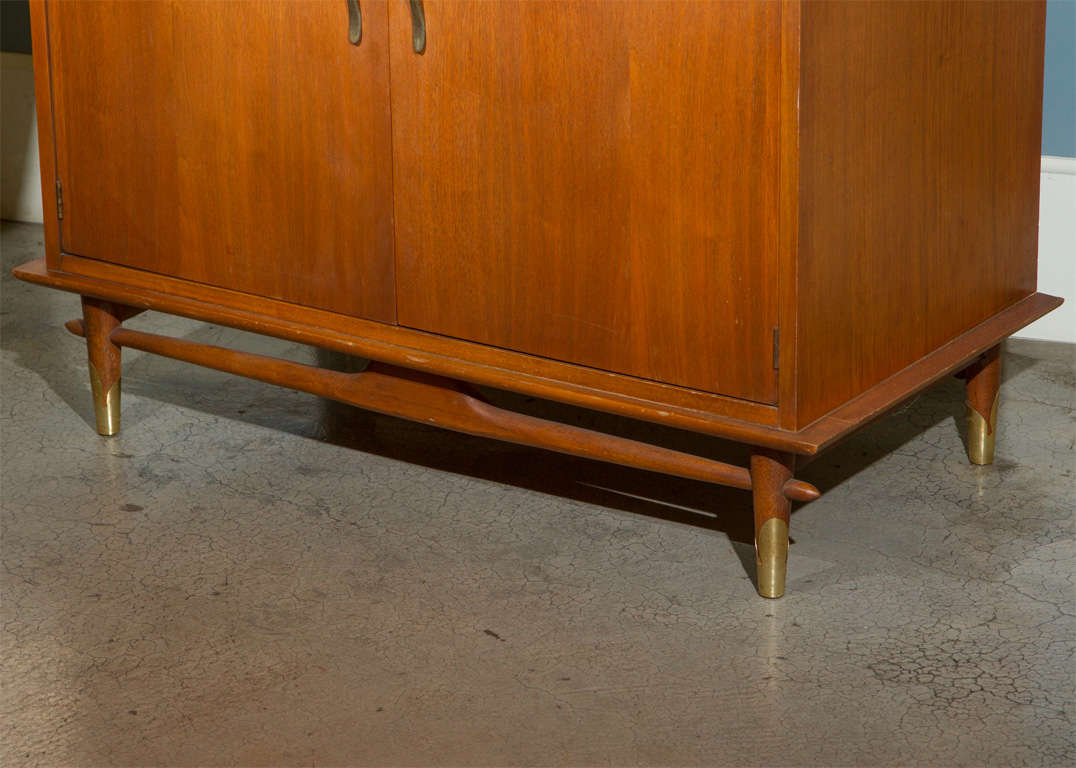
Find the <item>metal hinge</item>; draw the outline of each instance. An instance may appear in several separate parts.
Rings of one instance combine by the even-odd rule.
[[[64,206],[62,184],[58,178],[56,181],[57,209],[58,219],[61,220],[64,218]]]
[[[780,347],[779,342],[779,328],[775,327],[773,330],[773,370],[779,370],[779,351]]]

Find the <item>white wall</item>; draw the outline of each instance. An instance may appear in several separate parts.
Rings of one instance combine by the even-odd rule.
[[[40,223],[43,219],[33,81],[32,59],[29,54],[3,52],[0,56],[0,145],[0,218]]]
[[[1018,337],[1076,343],[1076,158],[1058,157],[1043,157],[1040,198],[1038,291],[1063,297],[1066,304],[1019,332]]]

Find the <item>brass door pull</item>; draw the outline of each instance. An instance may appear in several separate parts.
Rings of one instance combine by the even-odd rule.
[[[412,20],[412,39],[413,49],[416,54],[422,54],[426,46],[426,29],[423,4],[422,0],[409,0]]]
[[[361,11],[358,0],[346,0],[348,11],[348,38],[350,43],[357,46],[361,42],[362,34],[362,18]]]

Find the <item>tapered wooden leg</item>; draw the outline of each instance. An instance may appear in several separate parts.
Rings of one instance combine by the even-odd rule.
[[[971,462],[978,465],[992,464],[994,458],[1001,366],[1001,346],[997,345],[986,352],[974,363],[965,370],[964,377],[967,382],[967,392],[966,407],[968,422],[968,454]]]
[[[794,456],[768,451],[757,451],[752,455],[750,468],[753,491],[757,575],[759,595],[769,598],[778,598],[784,595],[789,539],[790,500],[784,495],[784,486],[791,479],[794,468]]]
[[[120,421],[121,364],[121,348],[111,342],[110,335],[130,313],[126,307],[88,297],[82,297],[83,320],[89,360],[89,369],[97,430],[101,435],[108,436],[114,435],[119,431]]]

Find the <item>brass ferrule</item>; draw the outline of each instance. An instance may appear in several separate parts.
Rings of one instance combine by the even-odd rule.
[[[118,433],[120,426],[120,403],[121,381],[118,377],[106,391],[96,368],[91,362],[89,368],[97,431],[101,436],[112,436]]]
[[[970,461],[977,465],[990,465],[994,459],[997,419],[999,396],[995,395],[990,412],[989,420],[985,419],[980,413],[969,405],[967,407],[968,429],[968,453]]]
[[[756,555],[758,590],[761,596],[769,598],[779,598],[784,594],[789,546],[788,524],[782,518],[769,518],[763,525],[756,536]]]

